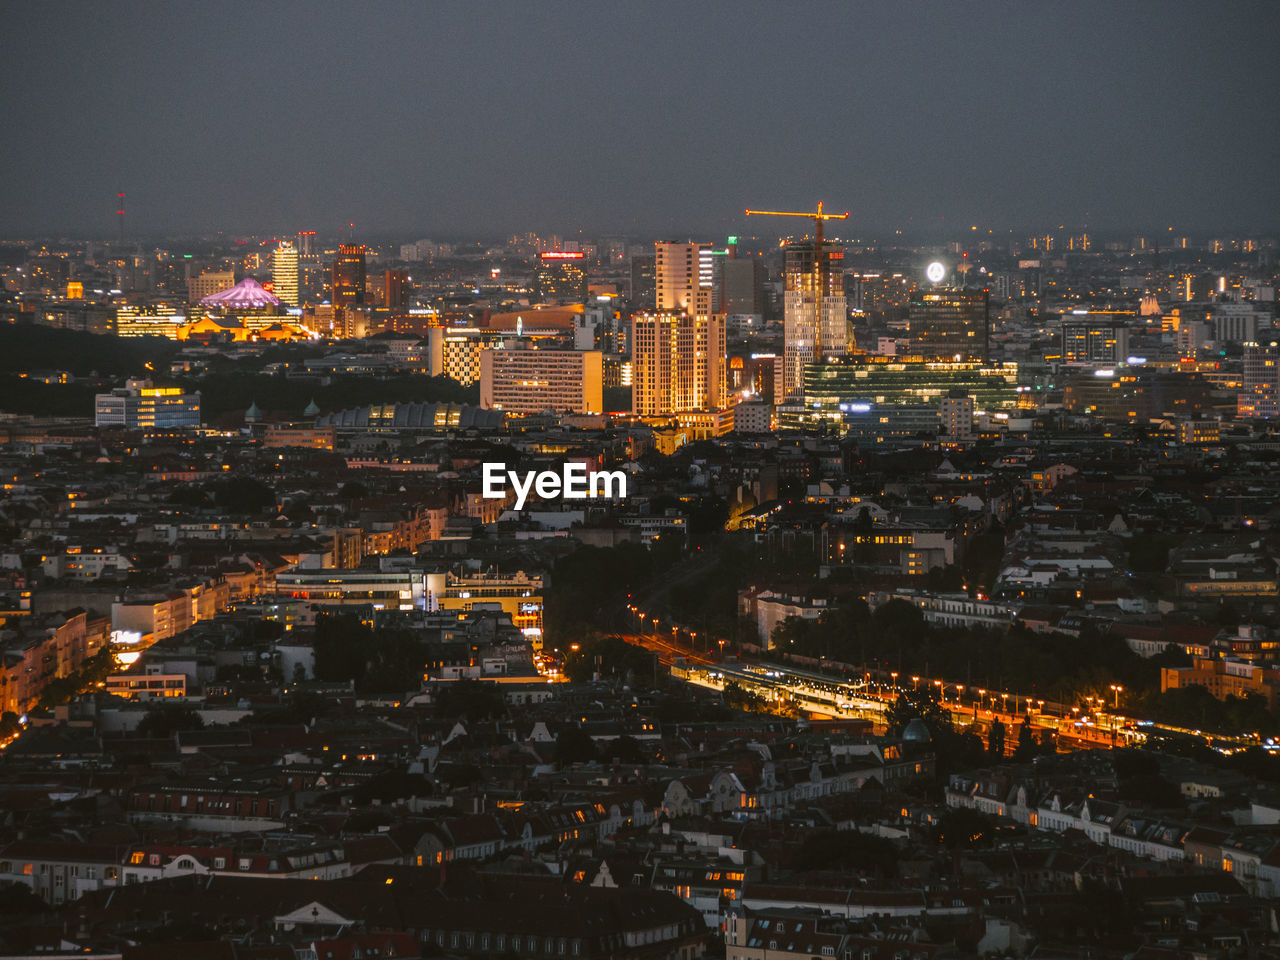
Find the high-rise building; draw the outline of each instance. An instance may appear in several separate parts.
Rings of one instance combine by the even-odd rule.
[[[692,315],[674,310],[635,315],[631,331],[633,412],[642,416],[661,416],[685,411],[721,409],[727,402],[726,351],[725,327],[722,315]]]
[[[631,257],[630,266],[630,275],[629,298],[633,310],[654,310],[656,291],[656,258],[654,254],[636,254]]]
[[[985,289],[947,289],[935,287],[913,292],[908,305],[909,353],[916,356],[944,358],[957,361],[985,360],[989,353],[989,291]]]
[[[1280,330],[1266,330],[1254,341],[1245,344],[1243,354],[1243,390],[1237,397],[1237,416],[1244,418],[1273,418],[1280,415]]]
[[[867,314],[892,313],[900,309],[905,310],[913,286],[911,278],[902,272],[852,272],[846,279],[846,291],[850,308]]]
[[[1069,364],[1110,364],[1124,363],[1129,355],[1129,329],[1124,321],[1106,317],[1091,316],[1086,311],[1078,314],[1068,314],[1062,318],[1062,362]]]
[[[719,297],[715,282],[716,268],[716,255],[709,243],[680,243],[658,242],[655,246],[655,308],[658,312],[683,310],[693,315],[706,316],[720,311]]]
[[[603,354],[599,351],[577,351],[530,349],[519,343],[502,348],[480,351],[480,396],[482,409],[494,409],[517,415],[531,415],[547,410],[577,413],[599,413],[603,411]]]
[[[828,358],[844,356],[850,348],[846,302],[841,264],[844,254],[842,244],[823,242],[821,251],[815,251],[815,241],[803,241],[787,245],[784,276],[784,363],[782,396],[789,398],[798,396],[803,389],[805,365]]]
[[[723,271],[723,312],[730,314],[764,315],[764,289],[765,269],[760,257],[727,258],[721,266]]]
[[[331,283],[332,290],[331,303],[336,306],[345,306],[364,303],[366,299],[366,247],[360,244],[341,244],[337,256],[332,264]]]
[[[273,293],[283,303],[289,306],[297,306],[299,302],[299,250],[292,242],[285,241],[279,244],[272,252],[272,275]]]
[[[532,285],[533,296],[540,302],[561,302],[584,303],[587,297],[588,283],[585,253],[578,251],[545,251],[540,254]]]
[[[408,270],[389,270],[383,276],[383,306],[391,310],[400,310],[406,305],[410,291],[410,285],[408,285]]]

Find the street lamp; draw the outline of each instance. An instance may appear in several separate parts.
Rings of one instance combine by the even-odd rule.
[[[920,680],[920,676],[912,676],[911,679],[913,683],[913,688],[918,692],[918,685]]]
[[[1123,689],[1122,685],[1116,684],[1110,685],[1110,690],[1114,693],[1115,699],[1115,709],[1118,710],[1119,700],[1119,696]]]

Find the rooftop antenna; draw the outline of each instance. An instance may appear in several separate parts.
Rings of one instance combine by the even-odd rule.
[[[118,195],[118,207],[117,211],[118,223],[118,242],[123,247],[125,231],[125,193],[121,192]]]

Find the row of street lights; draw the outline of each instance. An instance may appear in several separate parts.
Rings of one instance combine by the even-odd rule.
[[[963,701],[964,690],[969,689],[974,697],[973,702],[975,717],[978,709],[995,711],[998,700],[1001,713],[1009,714],[1009,699],[1013,700],[1013,714],[1038,712],[1044,713],[1045,700],[1008,692],[948,683],[942,680],[931,680],[913,674],[910,678],[913,691],[919,692],[921,679],[937,688],[938,698],[944,704],[948,703],[948,691],[954,691],[955,697],[954,702],[958,707]],[[1083,698],[1089,709],[1089,714],[1102,713],[1105,709],[1105,697],[1101,695],[1088,695]],[[1118,710],[1120,696],[1124,689],[1123,685],[1112,683],[1108,688],[1114,699],[1113,709]],[[891,690],[898,691],[898,671],[890,671]],[[1073,707],[1073,714],[1079,714],[1080,707]],[[870,673],[864,675],[870,683]]]
[[[646,636],[645,626],[646,622],[652,622],[653,628],[652,636],[656,639],[658,637],[661,620],[655,615],[651,616],[639,610],[633,605],[628,604],[627,609],[637,616],[640,627],[640,636]],[[696,653],[698,632],[693,630],[685,630],[690,639],[690,650]],[[678,645],[681,628],[674,623],[671,627],[673,645]],[[717,640],[722,662],[724,655],[725,639]]]
[[[955,694],[954,704],[960,707],[965,689],[971,690],[975,695],[973,702],[975,718],[979,709],[988,709],[986,698],[990,697],[990,709],[994,712],[999,700],[1002,713],[1009,714],[1008,703],[1011,696],[1013,700],[1013,713],[1044,713],[1045,700],[1008,692],[969,687],[964,684],[952,684],[939,679],[930,680],[919,675],[910,675],[913,690],[918,692],[921,680],[936,687],[940,701],[946,705],[948,691],[953,690]],[[646,636],[645,625],[651,621],[653,628],[652,635],[656,640],[662,620],[655,615],[651,616],[629,604],[627,609],[637,616],[640,627],[640,636]],[[1089,713],[1101,713],[1105,708],[1105,698],[1101,695],[1096,696],[1088,695],[1084,699],[1089,708]],[[1124,689],[1123,684],[1109,684],[1109,690],[1114,696],[1114,709],[1118,711],[1120,695]],[[898,684],[899,671],[889,671],[890,689],[895,692],[901,689]],[[690,637],[690,649],[696,652],[697,631],[687,631]],[[680,631],[679,625],[671,625],[673,646],[677,643]],[[725,640],[721,638],[718,642],[722,662]],[[871,674],[867,673],[864,678],[867,685],[871,687]],[[1080,707],[1072,707],[1073,720],[1079,713]]]

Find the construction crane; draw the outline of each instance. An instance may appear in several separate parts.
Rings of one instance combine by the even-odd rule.
[[[789,212],[777,211],[745,210],[746,215],[762,215],[804,217],[815,219],[815,257],[820,253],[823,240],[823,225],[826,220],[843,220],[850,217],[849,211],[839,214],[824,213],[823,202],[819,201],[816,212]]]
[[[827,290],[829,268],[823,253],[823,225],[826,220],[843,220],[849,218],[850,211],[839,214],[825,213],[823,202],[819,201],[815,212],[760,211],[747,209],[745,215],[760,215],[783,216],[812,218],[815,222],[815,239],[813,261],[813,276],[814,290],[820,294]]]

